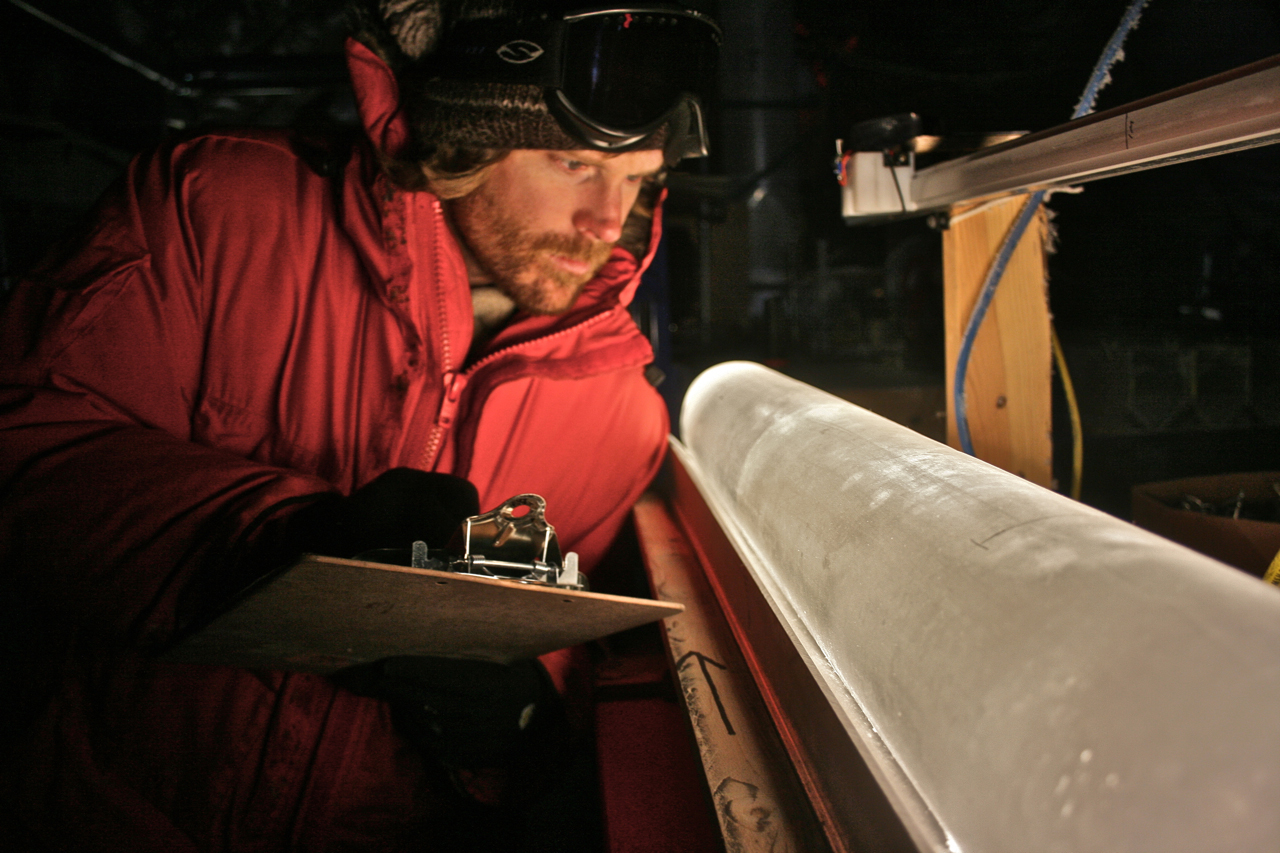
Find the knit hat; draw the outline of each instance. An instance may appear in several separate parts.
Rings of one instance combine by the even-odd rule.
[[[447,70],[431,62],[432,55],[458,23],[509,18],[536,11],[530,5],[550,6],[554,3],[531,4],[500,0],[357,0],[362,9],[356,9],[356,37],[381,54],[397,73],[401,95],[417,144],[426,147],[446,146],[459,148],[500,149],[509,148],[567,150],[588,147],[584,141],[569,134],[548,109],[542,88],[536,85],[474,81],[448,78]],[[646,149],[662,148],[667,135],[663,126],[635,147]]]

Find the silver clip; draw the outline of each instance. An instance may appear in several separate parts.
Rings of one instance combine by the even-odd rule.
[[[483,576],[496,577],[581,589],[585,587],[585,577],[578,572],[576,552],[563,557],[554,529],[545,519],[546,501],[536,493],[513,496],[494,510],[466,519],[450,544],[449,551],[462,556],[450,563],[454,571]]]

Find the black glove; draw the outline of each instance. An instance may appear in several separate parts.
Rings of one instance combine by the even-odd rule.
[[[465,518],[479,514],[478,494],[471,482],[449,475],[399,467],[385,472],[347,497],[335,494],[307,498],[299,510],[265,513],[263,524],[233,548],[230,554],[195,575],[180,595],[176,615],[179,635],[192,630],[223,609],[229,601],[259,579],[294,562],[302,552],[347,558],[379,548],[401,549],[407,558],[414,541],[425,541],[429,548],[443,548]],[[295,498],[281,507],[301,502]]]
[[[512,765],[544,750],[556,752],[552,746],[564,733],[565,725],[560,697],[544,667],[536,659],[509,664],[419,656],[400,656],[336,672],[332,679],[340,686],[358,694],[388,701],[397,730],[409,741],[451,768],[492,768]]]
[[[464,520],[480,513],[477,490],[470,482],[454,476],[405,468],[396,468],[385,472],[347,497],[333,495],[322,498],[292,515],[287,522],[287,539],[290,550],[340,557],[352,557],[362,552],[380,548],[410,548],[415,541],[423,541],[431,548],[443,548]]]

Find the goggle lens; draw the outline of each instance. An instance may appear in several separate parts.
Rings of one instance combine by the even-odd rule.
[[[669,13],[637,12],[614,12],[567,19],[563,45],[564,55],[562,92],[580,113],[603,126],[623,131],[644,129],[665,118],[687,93],[705,102],[714,83],[719,34],[713,25],[701,19]]]

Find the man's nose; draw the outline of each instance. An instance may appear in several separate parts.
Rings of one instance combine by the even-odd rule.
[[[616,243],[621,237],[622,225],[625,215],[623,209],[623,193],[620,185],[606,186],[593,187],[593,190],[574,214],[574,225],[578,231],[605,243]]]

